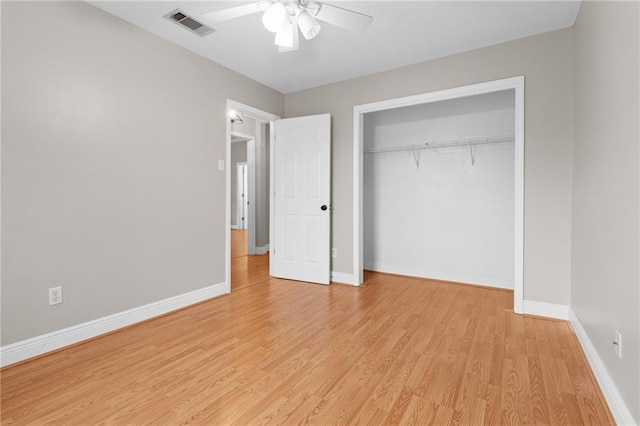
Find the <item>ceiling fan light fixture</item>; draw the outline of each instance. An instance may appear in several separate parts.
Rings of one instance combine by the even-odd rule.
[[[324,0],[254,0],[254,2],[226,8],[203,13],[202,16],[214,23],[222,22],[262,12],[262,23],[268,31],[275,34],[275,43],[278,47],[278,51],[283,52],[296,51],[299,47],[300,33],[307,40],[313,39],[319,34],[321,27],[319,21],[358,33],[364,32],[373,20],[373,17],[358,12],[324,3]]]
[[[321,27],[316,18],[311,15],[308,11],[302,10],[298,16],[298,25],[303,36],[308,40],[313,39],[320,31]]]
[[[282,47],[293,48],[294,32],[296,29],[291,22],[286,22],[277,32],[275,38],[275,44]]]
[[[231,110],[229,113],[229,118],[232,124],[237,123],[241,124],[244,123],[243,114],[244,113],[235,110]]]
[[[280,1],[276,1],[264,14],[262,18],[262,22],[267,30],[274,33],[278,32],[282,27],[284,25],[288,15],[286,6],[282,3]]]

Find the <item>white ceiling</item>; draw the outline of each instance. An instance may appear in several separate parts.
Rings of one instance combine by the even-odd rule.
[[[330,0],[326,2],[375,17],[365,34],[356,34],[325,23],[316,39],[308,41],[301,37],[299,51],[280,53],[273,43],[273,35],[262,26],[260,13],[213,25],[201,17],[202,13],[248,3],[244,1],[170,1],[89,1],[94,5],[135,25],[214,61],[285,94],[479,48],[571,26],[575,21],[580,5],[579,1],[353,1]],[[177,8],[216,29],[215,33],[201,38],[166,20],[163,16]]]

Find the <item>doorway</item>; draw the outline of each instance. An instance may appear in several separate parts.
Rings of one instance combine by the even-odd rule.
[[[271,219],[271,208],[269,204],[270,170],[269,165],[272,161],[270,143],[273,133],[273,122],[280,117],[275,115],[232,100],[227,100],[227,108],[226,169],[226,277],[227,292],[232,292],[232,260],[242,258],[246,262],[264,262],[268,267],[268,257],[255,255],[266,254],[269,250]],[[238,192],[238,166],[241,162],[246,164],[245,175],[246,179],[245,204],[244,221],[238,219],[239,207]],[[245,147],[245,156],[237,155],[236,151],[242,151],[242,143]],[[238,229],[239,226],[246,226],[246,230]],[[241,251],[246,255],[238,257]]]
[[[231,255],[232,259],[248,255],[249,251],[248,239],[249,229],[256,225],[249,222],[249,195],[253,188],[250,188],[249,169],[247,158],[247,151],[254,148],[255,138],[250,135],[234,131],[231,134],[230,154],[231,184],[231,204],[230,202],[232,254]]]
[[[232,275],[231,200],[231,177],[236,168],[231,166],[231,141],[233,134],[248,131],[247,120],[254,122],[254,146],[248,145],[246,158],[248,179],[247,262],[257,254],[269,253],[270,242],[276,243],[276,235],[281,239],[276,250],[274,245],[274,256],[264,256],[267,260],[269,273],[284,278],[328,284],[331,278],[329,245],[330,241],[330,114],[325,114],[281,120],[277,116],[228,99],[227,106],[227,152],[226,161],[227,197],[226,278],[227,292],[231,292],[235,286]],[[304,208],[297,210],[298,216],[281,208],[276,216],[276,191],[284,198],[279,200],[278,206],[304,204]],[[308,272],[304,264],[318,264],[313,276],[303,275]],[[280,167],[276,167],[276,150],[281,157]],[[282,149],[276,149],[275,135],[278,126],[278,146]],[[286,223],[275,224],[277,218],[286,219]],[[312,213],[305,211],[313,200]],[[275,189],[275,182],[285,186]],[[281,259],[279,263],[274,262],[274,258]],[[246,126],[237,128],[238,123]]]
[[[353,158],[354,182],[354,194],[353,275],[353,285],[359,285],[363,283],[364,257],[364,215],[363,189],[364,177],[363,168],[364,146],[364,123],[366,114],[406,107],[509,90],[513,90],[515,99],[515,110],[513,126],[514,130],[514,154],[513,235],[513,268],[514,312],[523,313],[524,273],[523,269],[524,195],[524,76],[516,77],[402,98],[362,105],[354,107],[354,154]]]

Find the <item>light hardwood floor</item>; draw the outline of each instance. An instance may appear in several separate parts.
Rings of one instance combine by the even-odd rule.
[[[359,288],[342,285],[323,286],[268,277],[268,256],[233,257],[233,293],[43,357],[1,370],[2,424],[201,424],[205,425],[252,424],[467,424],[555,424],[559,425],[614,424],[568,322],[512,314],[512,292],[373,273],[367,273],[365,285]]]
[[[231,282],[232,292],[245,287],[261,283],[269,279],[269,256],[265,255],[247,256],[247,230],[231,230],[231,249],[232,264],[231,273],[232,277]]]

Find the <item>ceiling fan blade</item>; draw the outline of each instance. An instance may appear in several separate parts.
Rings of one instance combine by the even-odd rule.
[[[208,21],[212,23],[217,23],[260,12],[259,2],[256,2],[219,10],[203,13],[202,16],[204,18]]]
[[[364,32],[369,26],[373,20],[373,17],[353,11],[324,3],[321,3],[319,10],[315,16],[317,19],[342,28],[358,33]]]

